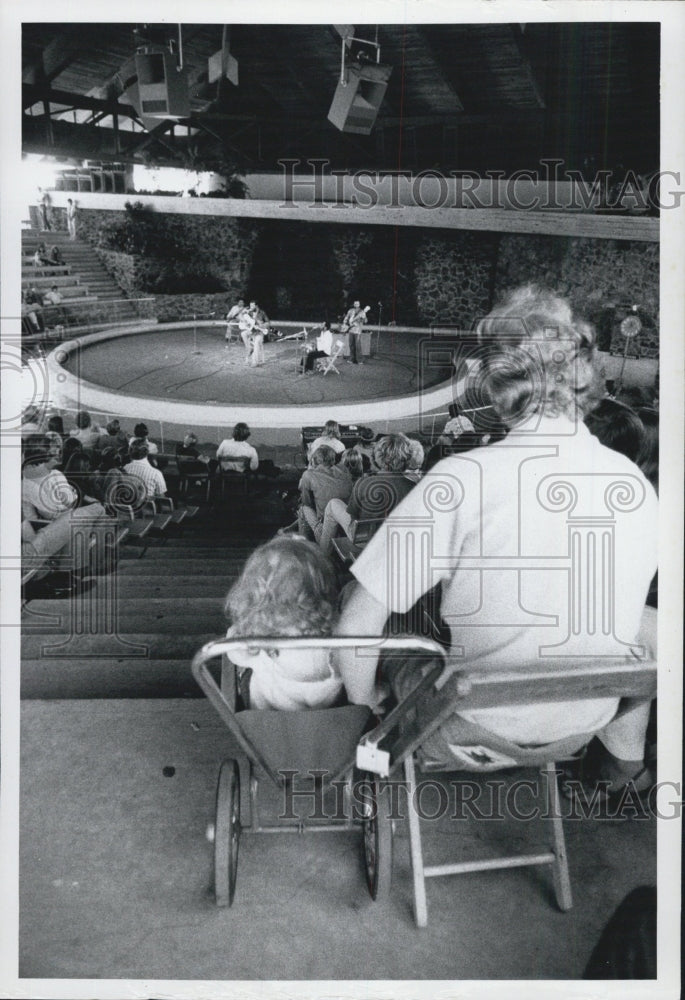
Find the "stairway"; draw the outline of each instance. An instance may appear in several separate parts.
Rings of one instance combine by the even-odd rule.
[[[69,270],[68,281],[69,286],[76,284],[87,289],[88,295],[93,301],[94,313],[103,313],[101,303],[108,303],[104,308],[109,326],[114,322],[139,319],[139,315],[133,302],[129,302],[125,293],[106,270],[89,244],[81,239],[70,240],[68,234],[58,231],[22,230],[22,287],[27,288],[30,283],[35,283],[41,292],[47,291],[50,284],[68,284],[62,271],[56,269],[61,280],[50,281],[46,276],[46,269],[27,270],[31,265],[31,259],[40,242],[45,242],[47,246],[57,245]],[[99,325],[89,324],[84,314],[84,325]]]
[[[22,668],[21,697],[27,699],[101,698],[172,698],[201,696],[189,670],[191,658],[204,642],[225,634],[227,624],[223,611],[225,597],[251,551],[274,533],[274,527],[254,528],[232,532],[225,527],[226,518],[213,518],[205,511],[202,522],[183,525],[183,534],[153,543],[139,560],[135,550],[123,546],[116,573],[99,579],[96,587],[81,597],[29,601],[22,613]]]

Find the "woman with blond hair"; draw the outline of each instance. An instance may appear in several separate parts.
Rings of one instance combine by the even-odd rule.
[[[376,533],[351,568],[358,582],[339,623],[339,634],[380,636],[390,613],[406,613],[429,588],[441,583],[441,615],[450,628],[453,666],[462,663],[475,670],[499,669],[543,659],[546,665],[576,657],[623,656],[635,642],[650,583],[656,568],[657,500],[653,488],[633,461],[601,444],[583,423],[583,418],[597,403],[602,390],[594,364],[593,332],[561,298],[533,285],[515,290],[477,325],[481,381],[500,418],[510,430],[503,440],[438,462],[387,519],[387,531]],[[549,704],[515,705],[454,714],[423,746],[435,759],[452,760],[451,748],[459,747],[462,718],[520,746],[541,745],[572,737],[596,733],[604,746],[600,775],[615,792],[635,779],[637,791],[651,783],[642,761],[650,701],[638,703],[616,719],[618,699],[602,698]],[[345,653],[339,664],[350,701],[377,703],[375,658]],[[419,668],[415,660],[394,665],[390,682],[400,697],[415,685]]]

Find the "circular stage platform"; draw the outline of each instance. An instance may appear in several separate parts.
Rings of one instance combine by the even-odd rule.
[[[418,425],[420,416],[445,411],[453,399],[451,348],[437,340],[387,328],[372,334],[374,352],[358,367],[338,358],[338,372],[302,376],[298,370],[302,342],[290,340],[264,344],[265,364],[254,369],[246,365],[243,342],[224,343],[225,323],[202,323],[195,326],[184,323],[108,329],[62,344],[47,357],[55,404],[89,409],[95,413],[191,427],[229,427],[240,418],[255,428],[293,430],[334,418],[345,424],[367,423],[386,429],[394,423]]]

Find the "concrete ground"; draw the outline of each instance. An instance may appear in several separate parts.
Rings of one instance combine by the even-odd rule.
[[[629,889],[656,881],[656,820],[613,822],[585,819],[565,823],[574,898],[574,909],[563,914],[554,907],[549,869],[525,868],[429,880],[428,889],[429,926],[421,931],[414,926],[406,823],[397,821],[392,890],[386,903],[372,903],[365,887],[358,832],[297,836],[242,836],[236,897],[232,909],[217,910],[212,897],[212,849],[204,834],[213,814],[217,769],[226,751],[225,729],[209,703],[201,699],[26,700],[22,703],[20,977],[37,978],[232,980],[534,980],[579,978],[602,927]],[[509,851],[545,838],[544,823],[452,819],[453,802],[444,820],[424,824],[424,852],[429,861],[445,860],[446,852],[483,853],[498,845]],[[456,988],[443,981],[439,993],[452,996]]]

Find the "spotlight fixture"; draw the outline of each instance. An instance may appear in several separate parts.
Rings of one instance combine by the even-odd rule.
[[[340,77],[328,115],[328,120],[342,132],[369,135],[373,129],[393,68],[380,62],[380,47],[377,41],[370,41],[357,38],[350,34],[342,38]],[[375,59],[368,52],[363,46],[369,46],[375,50]]]

